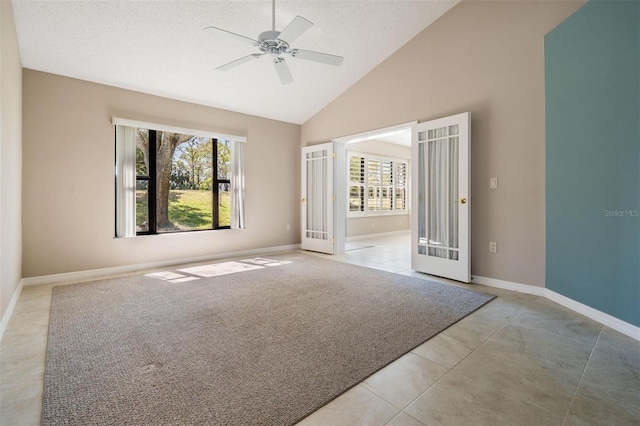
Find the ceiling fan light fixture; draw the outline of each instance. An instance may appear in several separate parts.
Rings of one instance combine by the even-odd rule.
[[[257,40],[252,39],[223,29],[211,26],[204,29],[214,29],[238,41],[254,44],[261,52],[247,56],[217,67],[216,70],[225,71],[247,62],[254,58],[258,58],[266,54],[274,57],[274,65],[282,84],[288,84],[294,81],[285,60],[281,55],[286,54],[291,55],[292,57],[326,64],[336,66],[341,66],[344,57],[300,49],[290,49],[290,43],[309,29],[314,23],[300,16],[296,16],[281,32],[275,30],[275,0],[273,0],[272,30],[260,33]]]

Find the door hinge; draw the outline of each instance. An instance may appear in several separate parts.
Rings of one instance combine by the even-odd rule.
[[[332,238],[332,243],[335,244],[336,242],[336,238],[334,238],[336,237]]]
[[[332,154],[332,158],[335,159],[336,158],[336,154],[334,151]]]
[[[334,201],[335,203],[336,199],[336,195],[332,195],[332,201]]]

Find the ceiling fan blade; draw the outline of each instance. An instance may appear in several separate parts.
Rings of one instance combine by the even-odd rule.
[[[283,30],[277,38],[290,44],[297,38],[309,29],[314,24],[301,16],[296,16]]]
[[[275,58],[274,61],[274,65],[282,84],[289,84],[293,82],[293,78],[287,65],[283,58]]]
[[[293,57],[300,59],[313,61],[335,66],[340,66],[344,59],[343,57],[324,53],[306,50],[300,49],[294,49],[291,53]]]
[[[245,63],[258,58],[262,56],[262,54],[251,54],[228,63],[220,66],[215,69],[222,71],[225,71]]]
[[[219,28],[213,26],[209,26],[209,27],[204,28],[204,30],[211,29],[213,29],[221,32],[227,36],[237,41],[239,41],[254,45],[256,45],[259,43],[258,41],[238,34]]]

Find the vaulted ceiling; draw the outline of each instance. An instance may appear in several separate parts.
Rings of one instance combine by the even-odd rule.
[[[248,1],[126,1],[107,0],[99,1],[13,0],[19,47],[23,67],[214,107],[300,124],[311,117],[422,30],[455,5],[459,1],[405,0],[386,1],[368,0],[328,0],[276,1],[275,29],[280,31],[298,14],[315,24],[292,43],[292,47],[344,56],[343,65],[337,67],[285,56],[295,82],[282,86],[271,59],[263,57],[227,71],[214,70],[218,66],[258,51],[256,47],[225,36],[222,32],[202,29],[212,25],[255,39],[262,31],[272,30],[272,4],[270,0]]]

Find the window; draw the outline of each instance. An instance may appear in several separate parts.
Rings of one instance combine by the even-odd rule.
[[[234,228],[243,228],[243,208],[242,145],[222,135],[194,134],[183,129],[158,129],[141,127],[117,126],[116,135],[116,236],[120,237],[190,231]]]
[[[353,217],[360,216],[390,214],[406,214],[408,206],[407,177],[408,169],[407,160],[382,157],[366,154],[349,153],[349,199],[348,216]]]

